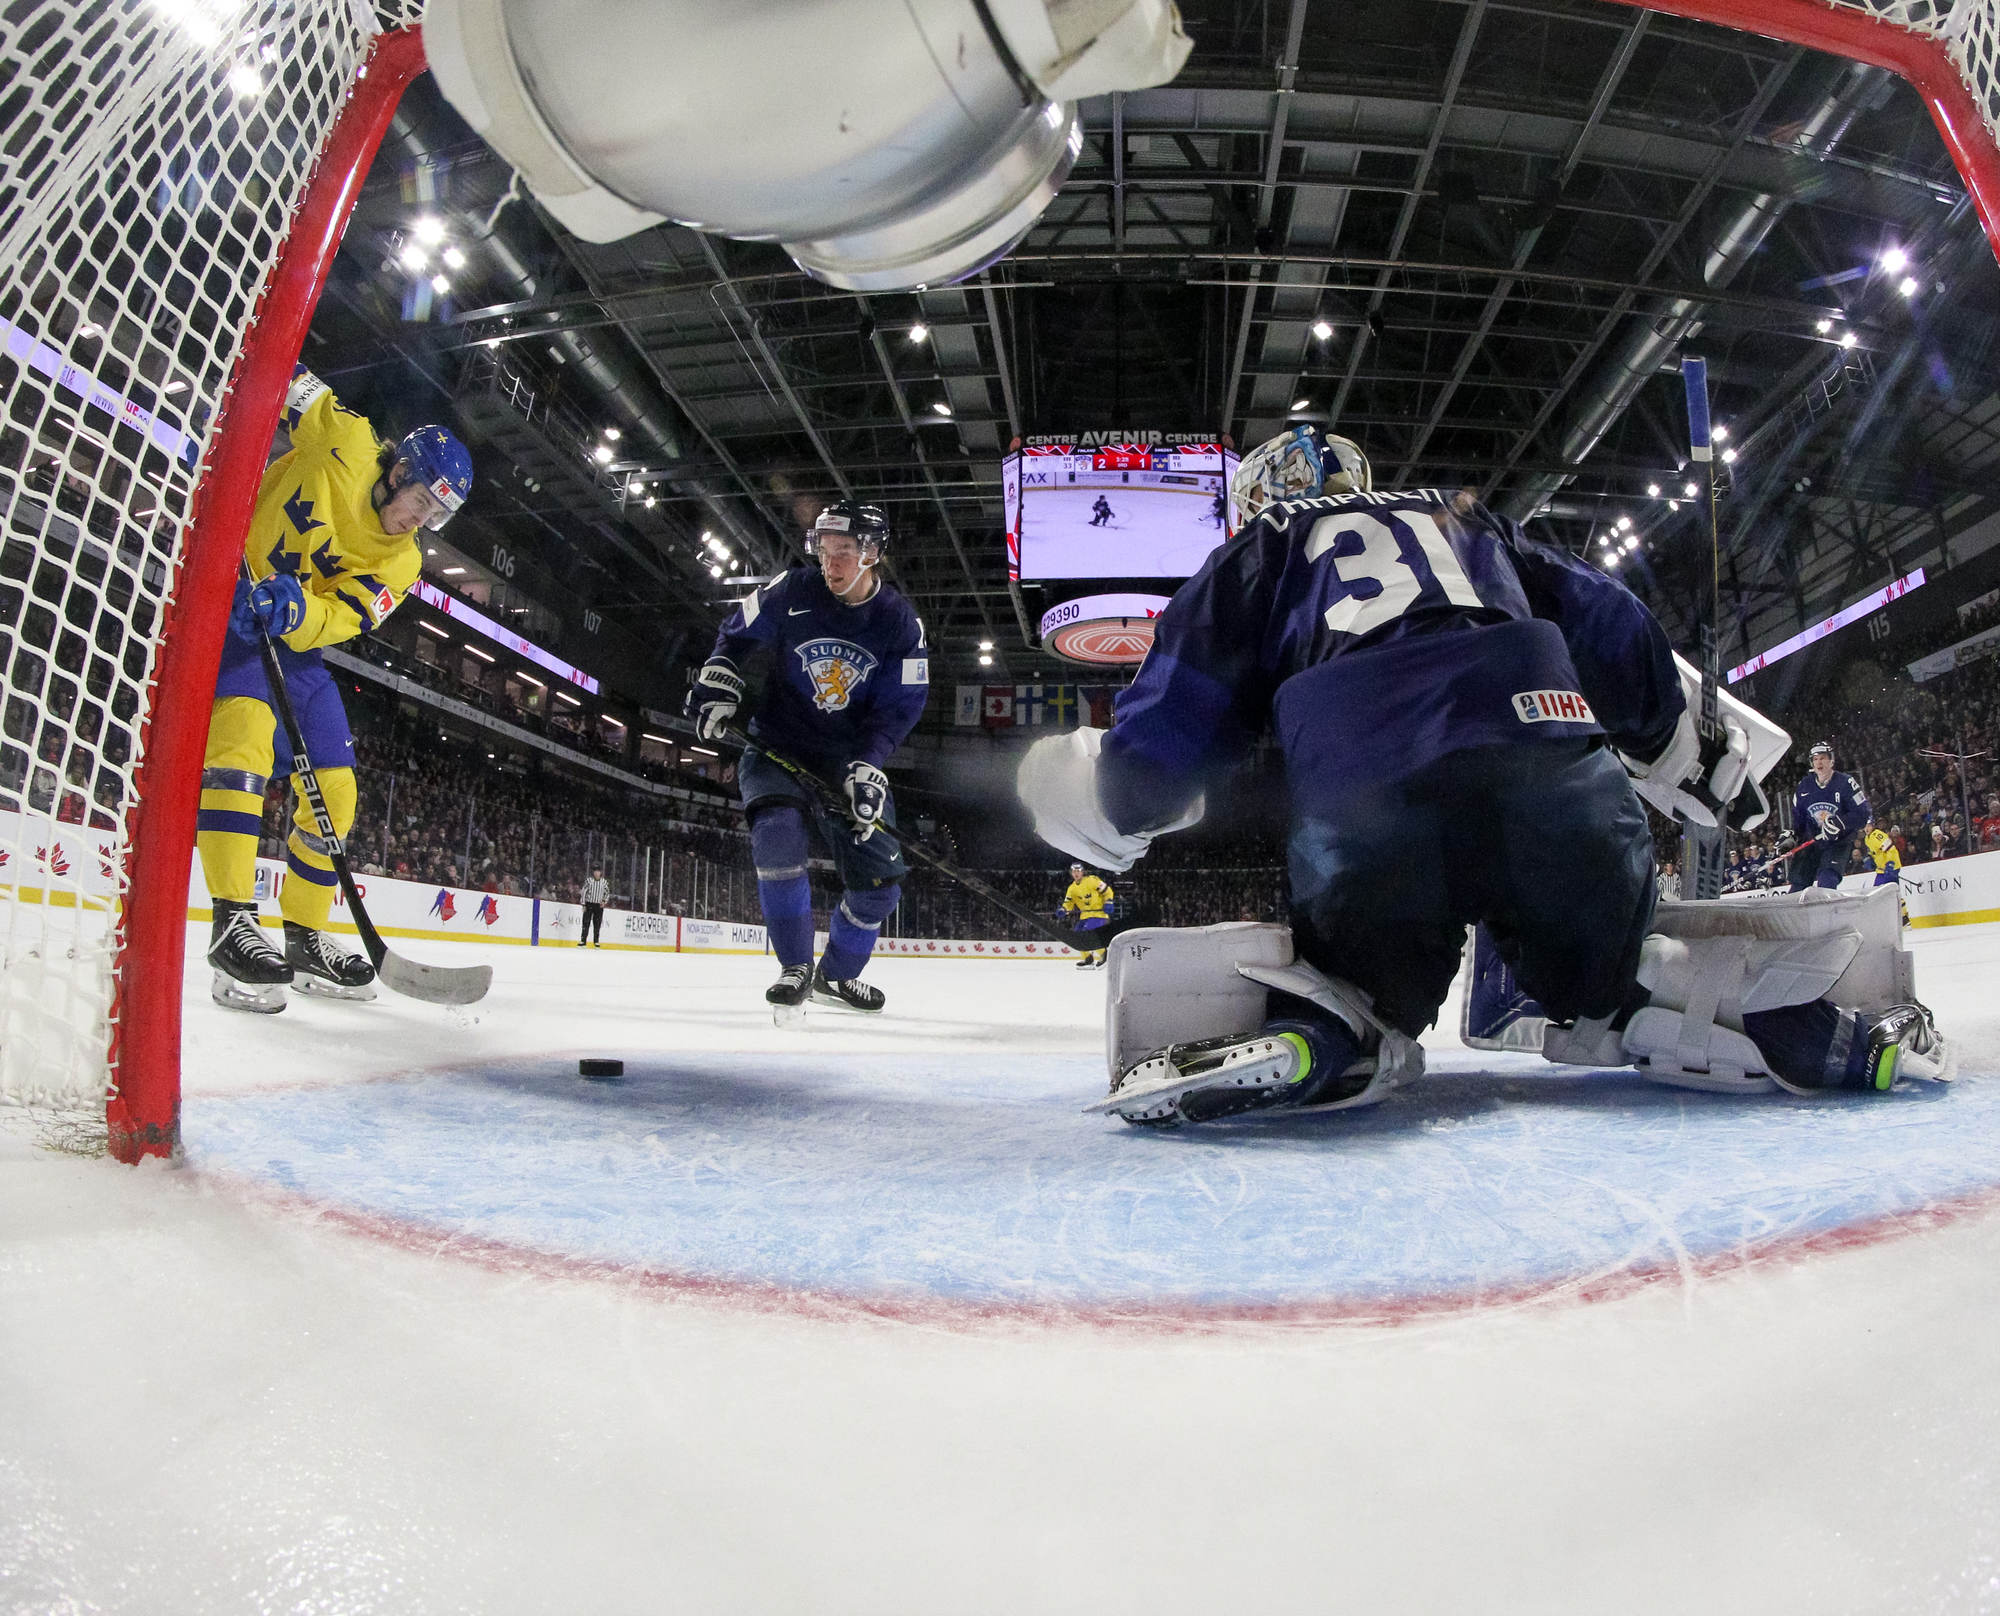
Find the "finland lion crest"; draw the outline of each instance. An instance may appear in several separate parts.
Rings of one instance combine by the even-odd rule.
[[[796,647],[796,653],[812,683],[814,704],[820,711],[833,712],[844,710],[878,665],[878,658],[864,649],[841,639],[819,638]]]

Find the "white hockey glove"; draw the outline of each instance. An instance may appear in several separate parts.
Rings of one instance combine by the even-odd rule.
[[[744,680],[727,660],[717,658],[704,665],[690,687],[687,704],[693,716],[699,738],[712,741],[723,739],[725,731],[737,711],[745,691]]]
[[[1788,748],[1791,736],[1766,716],[1726,692],[1718,692],[1718,713],[1724,736],[1704,740],[1694,719],[1700,703],[1701,674],[1677,654],[1675,659],[1687,705],[1668,747],[1649,763],[1620,752],[1640,796],[1664,814],[1710,828],[1722,822],[1739,831],[1756,827],[1770,814],[1760,782]]]
[[[1036,742],[1023,757],[1017,775],[1016,794],[1032,815],[1037,836],[1048,844],[1100,868],[1123,872],[1145,853],[1154,836],[1190,826],[1201,819],[1206,803],[1201,797],[1177,820],[1148,833],[1124,833],[1114,827],[1099,805],[1095,776],[1105,731],[1083,728]]]
[[[854,822],[859,842],[867,840],[874,832],[886,807],[889,795],[889,782],[885,773],[876,765],[857,760],[849,764],[844,784],[850,815]]]

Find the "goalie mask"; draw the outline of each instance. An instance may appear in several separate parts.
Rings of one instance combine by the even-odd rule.
[[[1366,457],[1355,442],[1304,423],[1259,446],[1243,457],[1230,488],[1240,521],[1247,524],[1270,505],[1281,501],[1372,490],[1372,474]]]

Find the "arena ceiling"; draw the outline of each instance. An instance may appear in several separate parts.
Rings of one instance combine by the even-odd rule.
[[[1365,445],[1380,484],[1465,486],[1601,565],[1617,543],[1621,570],[1687,644],[1706,585],[1706,548],[1677,492],[1688,450],[1677,363],[1689,351],[1709,358],[1716,413],[1737,449],[1723,521],[1725,649],[1766,643],[1902,571],[2000,504],[2000,269],[1921,102],[1899,79],[1758,37],[1589,0],[1194,0],[1182,7],[1195,52],[1173,85],[1086,102],[1087,146],[1054,203],[1012,256],[976,280],[910,294],[855,296],[811,282],[776,249],[664,226],[606,247],[576,240],[507,189],[511,175],[420,81],[377,163],[316,335],[423,415],[446,393],[481,458],[481,528],[675,660],[699,655],[734,584],[797,559],[803,522],[841,493],[885,505],[895,525],[894,575],[930,624],[941,682],[1052,677],[1059,666],[1033,643],[1043,595],[1009,586],[1002,540],[1000,457],[1016,434],[1127,426],[1226,433],[1249,446],[1300,418],[1326,422]],[[421,213],[442,214],[466,250],[449,295],[425,309],[396,257]]]

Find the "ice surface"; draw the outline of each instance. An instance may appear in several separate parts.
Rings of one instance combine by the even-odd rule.
[[[878,961],[888,1016],[819,1015],[804,1036],[770,1026],[759,960],[422,944],[423,958],[491,960],[495,993],[476,1011],[301,1001],[267,1020],[215,1011],[189,971],[187,1169],[74,1162],[0,1131],[0,1611],[1158,1611],[1178,1609],[2000,1611],[2000,1230],[1999,927],[1917,934],[1922,990],[1966,1049],[1966,1077],[1950,1091],[1825,1104],[1696,1096],[1433,1042],[1433,1076],[1380,1112],[1157,1134],[1076,1113],[1102,1086],[1097,975],[1031,962]],[[576,1057],[624,1055],[624,1082],[583,1082]]]

